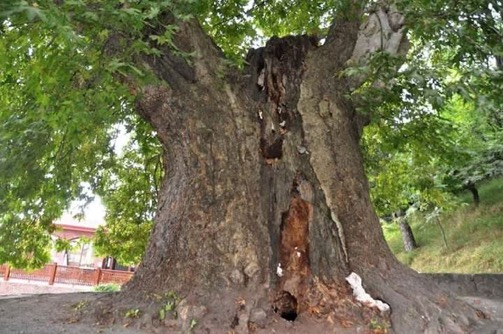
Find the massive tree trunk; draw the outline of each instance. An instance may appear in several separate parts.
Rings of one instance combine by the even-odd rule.
[[[217,327],[221,333],[230,330],[244,332],[257,326],[265,326],[273,311],[289,321],[306,314],[358,325],[379,317],[379,312],[355,302],[344,278],[353,271],[360,275],[368,293],[391,304],[391,319],[397,333],[451,330],[463,331],[475,313],[449,298],[447,294],[428,285],[427,280],[397,262],[388,248],[371,204],[359,144],[366,118],[356,112],[347,95],[352,84],[339,75],[350,58],[357,59],[363,55],[361,43],[382,32],[371,18],[364,33],[358,34],[360,23],[341,18],[322,47],[315,39],[305,36],[271,39],[264,48],[250,51],[247,59],[248,65],[243,72],[226,69],[219,51],[194,21],[182,22],[174,43],[183,51],[196,53],[190,61],[167,52],[163,57],[142,57],[162,83],[138,89],[137,111],[154,127],[165,151],[164,157],[165,177],[160,194],[156,221],[144,260],[121,297],[158,296],[172,291],[183,298],[178,310],[181,324],[186,330],[192,317],[200,321],[199,329]],[[380,20],[386,19],[387,45],[397,50],[396,36],[403,33],[391,20],[393,13],[380,11]],[[371,45],[365,51],[378,49]]]

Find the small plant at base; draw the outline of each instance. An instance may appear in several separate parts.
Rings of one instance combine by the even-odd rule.
[[[87,308],[88,302],[84,300],[83,300],[77,303],[72,305],[73,310],[75,311],[79,311],[85,308],[86,306]]]
[[[167,312],[170,312],[174,310],[175,308],[175,301],[169,301],[160,309],[159,314],[159,316],[160,320],[164,320],[166,317]]]
[[[141,312],[140,309],[131,309],[127,311],[126,312],[124,317],[127,318],[137,318],[139,317]]]
[[[380,321],[376,319],[371,319],[369,326],[369,327],[373,334],[374,333],[388,333],[388,331],[389,325],[385,322]]]
[[[164,295],[166,299],[172,299],[177,300],[179,299],[176,292],[174,291],[166,291]]]
[[[164,294],[164,299],[167,300],[164,304],[159,311],[159,316],[160,320],[164,320],[165,319],[168,312],[173,312],[173,315],[176,319],[177,315],[177,314],[175,310],[176,306],[180,300],[180,299],[174,291],[169,291],[165,293]],[[159,297],[158,294],[157,297]]]
[[[197,324],[197,320],[193,318],[192,318],[190,322],[189,327],[190,329],[194,329]]]

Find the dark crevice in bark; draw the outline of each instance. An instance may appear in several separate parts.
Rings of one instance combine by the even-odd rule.
[[[272,256],[270,261],[271,279],[274,294],[272,298],[273,309],[279,314],[290,319],[308,309],[322,297],[316,297],[314,281],[318,277],[328,281],[333,281],[347,274],[342,260],[340,244],[333,224],[309,160],[309,153],[305,148],[302,120],[297,110],[303,73],[305,69],[304,58],[309,48],[316,48],[312,40],[305,36],[296,38],[274,39],[269,42],[266,47],[249,53],[248,57],[250,66],[246,71],[252,83],[248,88],[249,96],[261,106],[257,114],[261,131],[261,141],[262,153],[267,138],[282,138],[282,150],[281,161],[270,162],[266,159],[262,167],[263,203],[267,208],[271,239]],[[317,245],[326,244],[327,247],[308,247],[311,241]],[[277,276],[279,265],[282,275]]]
[[[283,144],[284,138],[290,127],[298,98],[299,87],[304,69],[304,58],[308,51],[317,45],[317,39],[307,36],[290,36],[283,38],[272,38],[265,47],[250,52],[247,56],[247,61],[250,65],[246,72],[257,85],[251,85],[250,96],[258,102],[265,103],[265,107],[258,110],[261,133],[260,144],[263,157],[269,163],[273,163],[275,159],[281,159],[283,152]]]
[[[276,273],[280,277],[277,288],[280,295],[285,296],[285,292],[294,298],[297,306],[296,314],[306,310],[308,302],[305,297],[309,288],[309,282],[311,278],[311,274],[309,258],[309,226],[312,221],[312,204],[301,198],[301,196],[297,191],[297,186],[294,185],[288,210],[282,214],[282,221],[280,227],[279,261]],[[278,309],[282,312],[282,307],[274,307]],[[310,187],[306,183],[303,187]],[[307,182],[303,180],[299,182]]]
[[[282,290],[278,293],[276,298],[273,303],[273,310],[277,313],[284,319],[289,321],[293,321],[297,318],[298,314],[298,304],[297,299],[292,294],[287,291]]]
[[[260,147],[262,152],[262,156],[266,159],[271,160],[277,159],[281,159],[283,154],[282,146],[283,144],[283,138],[281,137],[276,137],[272,143],[269,143],[266,138],[261,138],[260,141]]]

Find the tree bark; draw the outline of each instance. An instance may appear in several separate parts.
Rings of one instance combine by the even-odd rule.
[[[405,217],[400,217],[399,220],[399,225],[403,243],[404,245],[404,249],[407,253],[417,248],[417,244],[413,234],[412,230]]]
[[[250,51],[247,58],[248,66],[243,72],[228,71],[224,66],[220,52],[194,21],[182,22],[174,43],[182,50],[196,55],[190,62],[166,50],[163,58],[145,56],[140,60],[150,67],[160,80],[160,84],[139,88],[137,111],[153,126],[164,149],[165,178],[160,192],[155,224],[144,259],[120,298],[145,298],[173,291],[184,298],[178,309],[180,325],[187,330],[191,317],[205,318],[204,326],[243,332],[265,325],[262,315],[270,316],[271,309],[287,320],[293,320],[302,313],[365,325],[371,318],[388,317],[356,303],[344,279],[351,272],[359,273],[369,294],[390,304],[393,326],[397,333],[450,330],[464,331],[475,312],[449,298],[445,291],[431,287],[426,279],[398,263],[388,248],[370,200],[359,143],[366,117],[357,113],[347,95],[353,84],[338,74],[350,59],[364,57],[361,39],[384,32],[373,26],[359,34],[360,23],[353,16],[351,20],[339,19],[323,47],[308,36],[272,38],[264,48]],[[398,49],[397,41],[390,41],[402,30],[387,23],[390,30],[388,46]],[[392,19],[392,12],[379,11],[380,19]]]

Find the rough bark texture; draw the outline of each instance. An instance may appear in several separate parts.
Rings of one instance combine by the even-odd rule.
[[[373,318],[385,322],[388,317],[355,302],[343,278],[353,271],[359,274],[370,294],[390,304],[393,327],[397,333],[457,331],[466,331],[476,312],[453,300],[442,290],[430,286],[427,279],[399,264],[388,249],[370,200],[359,143],[366,117],[357,114],[346,95],[356,82],[347,80],[339,75],[349,60],[362,61],[367,53],[383,48],[396,53],[402,47],[399,38],[403,33],[399,18],[392,11],[378,10],[361,29],[358,20],[346,21],[340,18],[323,47],[308,36],[272,38],[264,48],[250,51],[247,61],[249,65],[242,73],[227,70],[222,64],[221,54],[194,21],[183,22],[174,43],[183,51],[195,52],[196,56],[189,62],[165,50],[166,56],[142,58],[163,83],[141,88],[138,97],[137,111],[154,127],[165,150],[164,165],[166,172],[160,195],[156,222],[144,261],[122,296],[151,298],[173,291],[184,300],[178,304],[178,324],[187,331],[191,318],[205,319],[198,329],[219,327],[219,332],[230,330],[244,332],[266,326],[273,311],[289,321],[308,314],[327,319],[327,327],[335,321],[346,326],[368,325]],[[377,35],[381,44],[364,42],[375,40]]]

